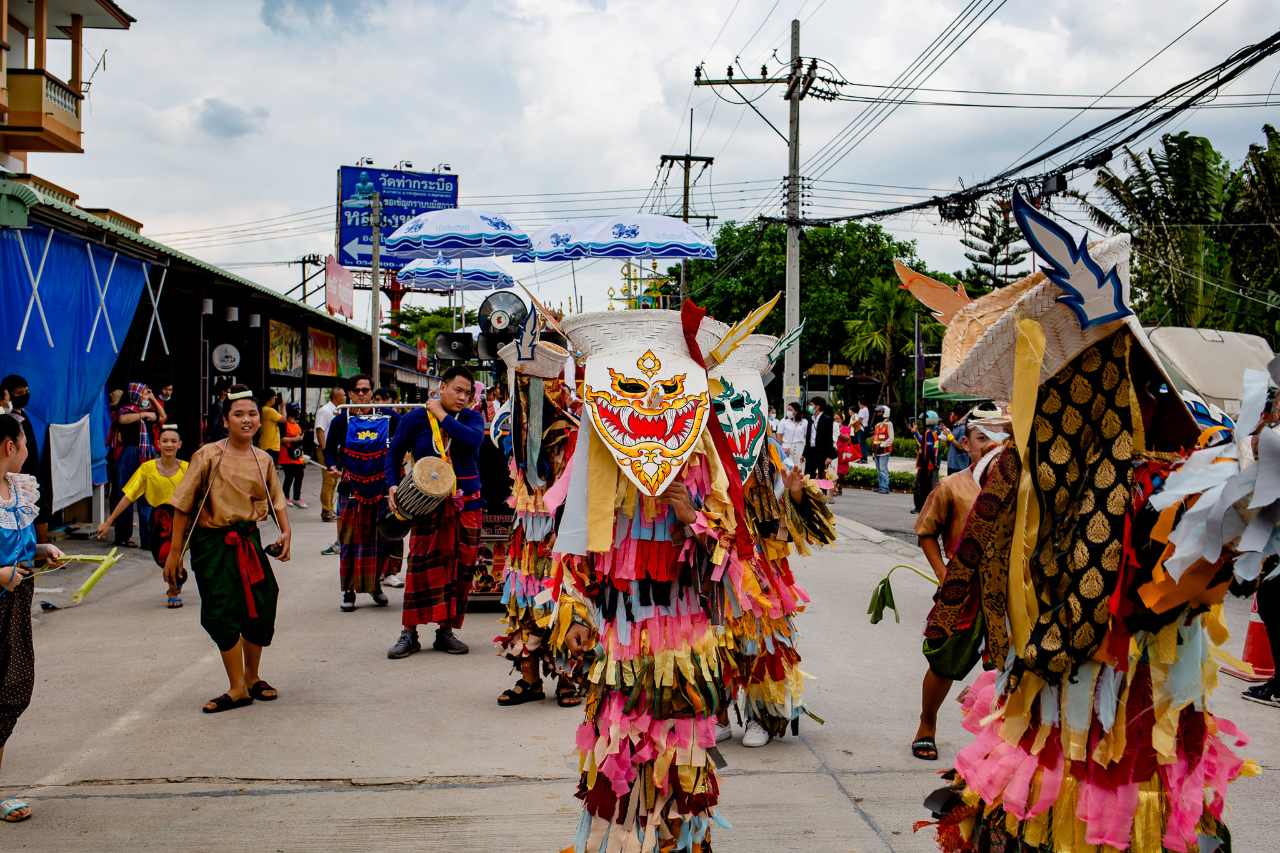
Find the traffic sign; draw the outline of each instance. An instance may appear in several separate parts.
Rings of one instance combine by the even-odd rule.
[[[360,166],[340,166],[338,172],[338,188],[336,252],[339,263],[346,267],[369,268],[371,264],[372,238],[370,222],[371,200],[375,192],[380,193],[382,210],[382,235],[384,239],[408,220],[427,211],[457,207],[458,193],[458,175],[379,169]],[[399,270],[413,258],[389,254],[384,244],[379,264],[383,269]]]

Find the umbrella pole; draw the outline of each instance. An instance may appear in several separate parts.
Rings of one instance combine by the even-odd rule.
[[[571,259],[571,274],[573,290],[573,306],[574,312],[581,313],[581,306],[576,283],[576,275],[575,262]]]

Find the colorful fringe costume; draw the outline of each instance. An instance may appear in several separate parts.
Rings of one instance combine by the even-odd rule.
[[[750,556],[750,544],[734,525],[741,492],[709,411],[706,370],[691,343],[701,314],[687,305],[683,323],[677,312],[649,310],[576,315],[562,325],[572,345],[585,356],[584,416],[592,422],[579,429],[556,546],[557,574],[565,584],[553,621],[557,643],[575,622],[597,627],[598,639],[583,722],[577,735],[581,772],[578,794],[585,807],[574,848],[578,851],[711,851],[711,823],[724,825],[715,812],[719,792],[714,760],[716,716],[725,699],[717,628],[713,623],[727,577],[741,573],[739,554]],[[697,511],[693,524],[682,525],[662,495],[673,482],[684,485]]]
[[[746,526],[755,547],[752,559],[743,563],[741,572],[731,574],[732,583],[724,585],[725,624],[720,641],[727,657],[724,668],[730,697],[741,697],[745,721],[759,723],[771,737],[783,737],[789,727],[798,732],[799,717],[807,712],[803,699],[803,680],[793,618],[810,599],[795,581],[787,561],[793,545],[800,554],[809,554],[808,544],[826,544],[835,540],[834,518],[819,490],[806,482],[799,502],[790,497],[782,478],[786,467],[779,447],[769,441],[765,409],[764,375],[784,350],[773,336],[750,335],[710,371],[713,409],[728,440],[737,472],[743,482]],[[725,337],[729,330],[723,324],[704,319],[703,331]]]
[[[521,361],[519,345],[511,343],[499,352],[508,366],[513,405],[510,409],[512,498],[515,517],[504,568],[501,600],[506,609],[506,633],[495,638],[496,647],[516,666],[535,658],[541,674],[554,675],[558,668],[550,653],[551,616],[557,599],[551,587],[557,516],[569,483],[564,477],[577,435],[577,422],[570,413],[574,405],[567,386],[558,377],[564,370],[568,352],[548,342],[539,342],[529,358]]]
[[[1031,246],[1051,266],[1012,287],[1017,301],[979,337],[968,322],[991,313],[989,300],[1009,298],[998,291],[961,309],[946,334],[969,332],[969,347],[942,370],[943,390],[1010,398],[1014,440],[993,462],[945,577],[954,594],[940,596],[930,617],[929,636],[947,637],[965,608],[981,610],[987,656],[1001,667],[980,677],[965,697],[965,726],[976,738],[957,755],[951,786],[931,796],[942,851],[1131,851],[1145,853],[1230,850],[1230,836],[1222,822],[1227,784],[1257,769],[1231,751],[1246,742],[1235,726],[1206,709],[1216,678],[1215,648],[1226,640],[1221,604],[1231,576],[1231,548],[1218,548],[1175,576],[1168,568],[1176,550],[1177,521],[1186,493],[1164,496],[1199,432],[1146,346],[1143,333],[1127,309],[1128,237],[1113,238],[1082,253],[1068,234],[1016,195],[1013,210]]]

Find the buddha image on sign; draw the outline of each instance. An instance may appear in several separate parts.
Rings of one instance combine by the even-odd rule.
[[[691,454],[705,426],[709,403],[706,371],[687,355],[634,348],[587,358],[584,381],[584,395],[594,428],[626,475],[646,495],[659,496],[675,478]]]

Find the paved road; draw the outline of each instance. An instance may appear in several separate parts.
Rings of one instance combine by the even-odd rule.
[[[914,531],[915,516],[910,512],[914,505],[911,493],[893,492],[887,495],[878,494],[871,490],[846,488],[842,494],[831,499],[833,510],[838,515],[861,523],[892,536],[913,546],[917,543]]]
[[[0,850],[59,853],[275,851],[553,851],[571,842],[578,816],[573,735],[581,713],[547,703],[502,710],[493,699],[511,680],[506,664],[485,647],[498,628],[494,613],[472,613],[462,633],[474,652],[462,658],[427,652],[399,662],[383,655],[398,631],[398,593],[392,592],[393,608],[338,612],[335,561],[317,553],[333,537],[312,510],[296,516],[298,558],[280,571],[283,594],[277,643],[268,651],[263,672],[283,693],[280,701],[211,717],[199,713],[200,703],[223,689],[220,664],[199,625],[197,607],[165,611],[155,569],[135,555],[108,575],[86,604],[42,615],[36,630],[38,682],[35,700],[9,743],[0,791],[29,797],[37,816],[24,824],[0,827]],[[915,762],[907,749],[918,702],[919,627],[929,604],[929,589],[906,576],[895,585],[903,621],[870,626],[863,611],[876,580],[914,549],[871,529],[842,520],[839,544],[795,566],[815,601],[800,623],[812,708],[828,721],[760,751],[727,744],[721,809],[735,829],[720,833],[715,847],[725,851],[932,851],[931,834],[910,832],[940,765]],[[1272,777],[1238,784],[1233,797],[1233,832],[1240,851],[1268,850],[1280,831]],[[1219,710],[1259,736],[1252,756],[1272,770],[1280,770],[1277,712],[1240,701],[1232,683],[1219,694]],[[944,710],[940,747],[945,761],[968,740],[953,705]],[[64,604],[79,578],[53,575],[58,581],[38,597]],[[1229,615],[1237,628],[1248,615],[1235,606]]]

